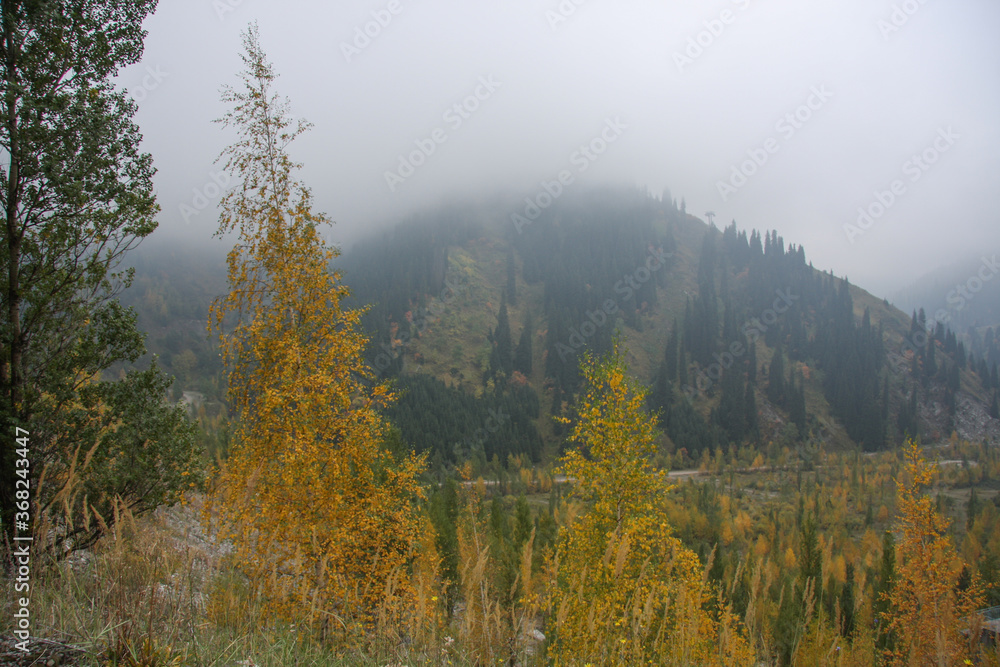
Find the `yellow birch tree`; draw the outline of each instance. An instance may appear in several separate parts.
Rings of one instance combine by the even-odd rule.
[[[896,552],[899,566],[883,617],[897,636],[896,646],[886,656],[892,665],[943,667],[962,664],[970,658],[970,640],[962,631],[971,629],[974,613],[983,603],[979,582],[975,580],[964,592],[957,589],[963,564],[947,532],[948,522],[936,509],[931,499],[922,492],[933,481],[934,467],[924,460],[916,443],[911,440],[905,446],[904,475],[897,482],[898,529],[901,533]]]
[[[239,238],[228,256],[229,294],[213,303],[210,326],[218,332],[228,373],[228,396],[234,420],[231,452],[214,477],[207,510],[215,518],[220,537],[235,544],[235,561],[274,618],[311,620],[328,635],[353,636],[411,605],[413,592],[406,574],[422,529],[415,504],[423,494],[416,481],[424,460],[411,455],[398,460],[384,446],[387,426],[377,409],[393,397],[385,385],[377,383],[362,358],[366,340],[360,331],[361,310],[343,310],[341,300],[349,293],[329,264],[336,254],[318,235],[316,226],[330,222],[324,215],[312,212],[310,191],[293,177],[294,164],[285,149],[309,124],[289,120],[289,103],[271,91],[275,73],[261,48],[255,25],[243,34],[243,89],[223,88],[223,100],[234,106],[219,122],[237,130],[239,137],[219,158],[240,183],[223,198],[218,235],[235,233]]]
[[[644,412],[645,391],[628,377],[619,341],[611,353],[599,362],[588,356],[583,365],[585,388],[571,440],[581,447],[569,451],[562,460],[563,471],[574,486],[572,494],[586,506],[580,515],[560,532],[550,603],[554,635],[549,654],[557,665],[660,665],[753,664],[743,631],[726,608],[717,619],[705,610],[712,594],[696,554],[672,534],[665,502],[669,484],[665,470],[655,470],[649,461],[657,446],[655,416]]]

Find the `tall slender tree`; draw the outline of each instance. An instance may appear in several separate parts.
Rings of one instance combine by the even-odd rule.
[[[278,617],[307,617],[336,632],[374,623],[378,611],[405,609],[410,589],[404,572],[421,527],[413,503],[423,495],[416,481],[424,459],[391,452],[386,445],[387,427],[379,409],[393,397],[386,386],[375,381],[362,356],[367,341],[360,331],[361,310],[343,310],[341,300],[349,293],[328,266],[336,254],[320,237],[316,227],[329,221],[313,211],[310,191],[292,176],[298,165],[289,158],[286,147],[310,125],[289,119],[289,105],[271,90],[276,74],[262,51],[255,25],[244,34],[242,89],[224,88],[223,100],[233,106],[220,122],[237,130],[238,138],[221,156],[240,184],[223,199],[219,235],[235,231],[239,239],[228,255],[230,293],[212,304],[212,326],[218,331],[228,372],[228,395],[234,419],[231,452],[214,479],[208,511],[218,511],[220,537],[234,541],[236,561],[270,611]]]
[[[491,354],[489,371],[491,378],[495,380],[499,376],[504,379],[509,378],[512,370],[513,356],[512,336],[509,323],[506,291],[501,295],[501,302],[497,325],[489,336],[493,346]]]
[[[517,301],[516,286],[516,268],[513,247],[509,245],[506,255],[506,290],[511,306],[516,305]]]
[[[530,311],[525,319],[525,323],[520,334],[518,343],[514,353],[513,369],[527,376],[531,376],[533,353],[532,344],[533,332],[534,326]]]
[[[774,351],[769,369],[768,377],[767,396],[771,402],[781,406],[785,406],[786,394],[786,382],[784,369],[783,356],[780,346],[776,346]]]

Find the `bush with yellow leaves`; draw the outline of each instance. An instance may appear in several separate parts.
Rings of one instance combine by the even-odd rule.
[[[668,525],[665,495],[669,488],[666,470],[655,470],[649,460],[656,450],[655,416],[644,412],[645,390],[628,377],[620,345],[616,340],[612,353],[598,362],[588,356],[583,365],[585,393],[578,408],[578,420],[570,437],[580,448],[570,450],[562,460],[563,471],[574,484],[573,495],[585,505],[584,511],[560,532],[550,596],[551,657],[557,665],[638,665],[752,664],[752,656],[743,631],[724,603],[716,616],[706,609],[714,595],[696,554],[681,543]]]

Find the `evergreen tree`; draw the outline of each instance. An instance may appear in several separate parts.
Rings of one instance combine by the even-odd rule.
[[[841,622],[841,635],[845,637],[851,637],[854,631],[855,619],[854,611],[855,603],[855,598],[854,567],[853,563],[847,563],[845,570],[845,581],[842,587],[840,598]]]
[[[800,596],[805,590],[810,581],[815,592],[822,581],[822,553],[819,548],[814,516],[807,516],[803,523],[800,534],[800,561],[799,586]]]
[[[530,377],[532,370],[532,363],[533,353],[532,349],[533,329],[533,323],[530,311],[526,318],[525,324],[520,334],[519,341],[514,354],[513,369],[525,375]]]
[[[897,417],[897,426],[902,437],[910,437],[914,438],[919,437],[919,431],[917,393],[917,389],[915,385],[911,391],[907,403],[901,407]]]
[[[883,381],[883,387],[881,404],[883,422],[888,424],[890,398],[889,400],[889,379],[887,374]]]
[[[792,379],[788,393],[789,399],[789,415],[792,422],[797,426],[800,437],[806,434],[806,419],[807,417],[804,393],[804,379],[800,374],[796,374]]]
[[[647,408],[650,412],[663,411],[671,405],[673,401],[672,390],[671,384],[667,376],[666,366],[666,362],[661,362],[656,374],[648,395]],[[661,414],[660,424],[665,424],[664,414]]]
[[[746,429],[746,415],[744,403],[745,392],[742,373],[730,368],[723,372],[721,380],[721,398],[716,412],[717,422],[726,432],[730,442],[737,444],[741,442]]]
[[[513,358],[512,339],[508,316],[506,292],[502,294],[497,326],[490,334],[490,340],[493,346],[489,364],[489,371],[490,379],[497,380],[498,376],[504,380],[509,377],[513,369]]]
[[[756,397],[753,385],[748,380],[745,385],[744,398],[743,403],[744,413],[745,433],[755,441],[759,433],[759,425],[757,412]]]
[[[977,492],[975,487],[972,487],[967,504],[967,530],[971,530],[974,521],[980,510],[980,502],[978,498]]]
[[[667,344],[665,353],[666,369],[665,367],[667,379],[674,381],[678,379],[678,361],[679,345],[678,341],[679,333],[676,318],[673,323]]]
[[[506,255],[506,290],[511,306],[516,305],[516,268],[513,247],[509,246]]]
[[[685,346],[682,341],[678,355],[678,365],[677,378],[678,386],[682,388],[687,387],[689,383],[688,361]]]
[[[447,599],[446,609],[450,615],[458,594],[459,573],[457,523],[459,505],[458,496],[458,483],[449,475],[439,486],[432,486],[428,500],[428,514],[435,531],[437,548],[442,560],[441,571],[443,580],[448,582],[445,592]]]
[[[881,620],[888,611],[890,596],[894,588],[896,575],[895,566],[895,539],[892,531],[886,530],[883,535],[879,572],[874,591],[873,615],[879,624],[879,630],[877,643],[880,649],[890,649],[894,644],[893,631]]]
[[[773,404],[784,407],[786,398],[785,375],[782,352],[780,346],[775,347],[768,375],[767,397]]]
[[[930,379],[937,373],[936,350],[936,340],[931,336],[928,341],[924,372],[925,370],[925,378]]]

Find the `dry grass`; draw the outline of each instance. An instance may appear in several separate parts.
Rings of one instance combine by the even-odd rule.
[[[228,565],[227,550],[204,535],[198,521],[201,498],[194,495],[186,505],[157,511],[153,516],[136,519],[126,514],[94,548],[32,575],[32,637],[33,655],[59,656],[57,664],[144,666],[257,667],[370,665],[378,667],[441,664],[463,665],[462,648],[446,631],[428,649],[410,641],[406,632],[387,633],[398,641],[367,641],[363,647],[345,648],[318,641],[304,625],[267,623],[242,576]],[[3,612],[0,633],[9,637],[12,630],[12,607]],[[14,599],[13,582],[8,579],[4,598],[9,606]]]

